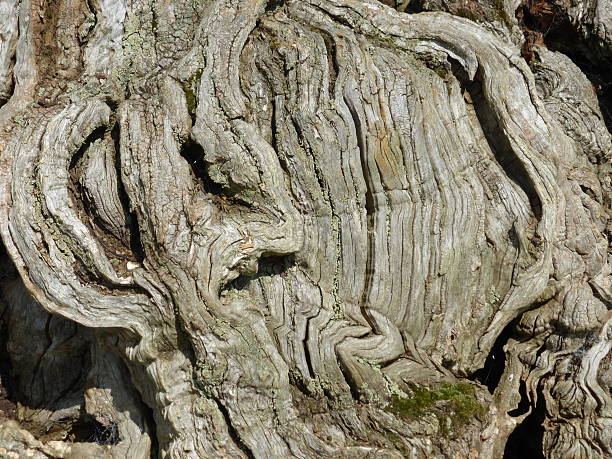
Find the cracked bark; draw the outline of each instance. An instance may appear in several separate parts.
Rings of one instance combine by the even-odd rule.
[[[2,331],[2,380],[17,408],[14,419],[0,422],[0,447],[6,452],[29,450],[33,457],[397,457],[513,457],[532,424],[536,450],[549,457],[604,457],[610,454],[610,266],[607,258],[610,229],[610,136],[604,122],[605,94],[591,84],[609,62],[609,3],[602,1],[564,7],[569,25],[597,50],[582,60],[544,39],[530,41],[532,26],[544,24],[547,9],[533,3],[473,1],[463,8],[448,2],[386,2],[347,0],[256,1],[116,0],[42,2],[3,0],[0,9],[0,202]],[[398,409],[425,392],[436,400],[425,412]]]

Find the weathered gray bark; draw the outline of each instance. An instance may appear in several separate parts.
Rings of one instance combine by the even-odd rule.
[[[7,454],[29,449],[33,457],[297,457],[501,457],[516,426],[544,423],[543,441],[529,440],[548,457],[607,457],[611,452],[610,343],[610,139],[593,85],[571,59],[534,38],[534,3],[472,1],[468,13],[447,2],[431,2],[418,8],[449,11],[416,13],[407,2],[344,0],[128,0],[62,1],[0,0],[0,232],[6,253],[0,254],[0,302],[6,363],[1,368],[17,406],[16,420],[0,423],[0,448]],[[597,43],[588,71],[610,62],[610,2],[603,0],[560,6],[584,43]],[[84,422],[95,426],[93,438],[77,434]],[[527,25],[513,15],[521,7],[531,18]]]

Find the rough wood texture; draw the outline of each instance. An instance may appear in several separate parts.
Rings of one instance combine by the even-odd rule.
[[[598,87],[610,61],[610,3],[605,0],[554,4],[472,1],[466,10],[447,2],[414,3],[349,0],[134,0],[60,1],[0,0],[0,232],[6,253],[0,253],[3,382],[17,407],[16,420],[0,421],[0,448],[13,455],[29,450],[33,457],[429,457],[497,457],[529,453],[522,441],[549,457],[604,458],[611,452],[610,334],[612,288],[608,249],[610,230],[610,135],[605,125],[607,89]],[[566,42],[554,47],[542,28],[549,19],[557,32],[566,26],[597,48],[582,60],[564,55]],[[561,25],[548,17],[552,6],[566,12]]]

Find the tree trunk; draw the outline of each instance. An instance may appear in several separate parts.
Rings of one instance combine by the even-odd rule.
[[[605,124],[609,117],[612,8],[608,0],[495,2],[316,0],[0,0],[0,235],[0,312],[1,316],[0,453],[36,457],[498,457],[610,457],[611,451],[610,336],[612,285],[608,251],[610,232],[610,136]]]

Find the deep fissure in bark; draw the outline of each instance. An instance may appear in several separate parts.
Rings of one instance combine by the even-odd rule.
[[[14,387],[12,375],[12,369],[10,361],[10,357],[7,351],[6,337],[8,336],[8,325],[3,319],[6,310],[3,304],[3,299],[0,295],[0,419],[14,419],[16,414],[16,400],[14,396]],[[3,259],[6,255],[0,241],[0,266],[2,265]],[[0,276],[0,283],[3,277]]]
[[[506,355],[504,348],[510,338],[514,337],[516,325],[520,322],[520,317],[510,322],[499,335],[489,353],[482,368],[473,373],[469,378],[486,386],[491,394],[493,394],[499,383],[505,369]]]
[[[182,144],[180,151],[180,155],[186,160],[189,165],[194,178],[204,191],[214,198],[217,205],[224,211],[233,210],[239,212],[244,211],[248,211],[253,207],[250,203],[238,196],[239,193],[228,184],[221,184],[214,181],[209,174],[209,169],[210,165],[206,163],[204,148],[194,140],[188,140]]]
[[[255,459],[255,456],[248,446],[243,442],[239,435],[236,431],[232,424],[231,419],[226,407],[219,401],[215,400],[216,405],[223,416],[227,425],[229,434],[231,438],[248,459]]]
[[[157,459],[160,455],[160,447],[156,427],[154,412],[153,408],[146,404],[142,398],[141,394],[139,392],[140,400],[140,405],[143,413],[146,420],[146,423],[149,427],[149,436],[151,440],[150,453],[149,455],[150,459]]]
[[[120,177],[118,146],[113,132],[117,127],[110,129],[106,126],[101,126],[93,131],[87,138],[72,158],[69,168],[70,176],[69,190],[72,202],[81,218],[101,243],[106,255],[112,260],[123,260],[142,261],[142,251],[139,240],[138,228],[134,227],[132,217],[128,211],[127,196],[122,188]],[[107,228],[99,215],[98,210],[88,195],[81,180],[86,166],[85,161],[85,156],[95,142],[109,142],[114,146],[113,163],[117,177],[117,191],[119,200],[128,224],[129,236],[123,240]],[[87,270],[83,265],[80,270],[86,274]],[[100,283],[105,284],[104,279],[97,279]],[[113,285],[107,285],[108,289],[113,289]]]
[[[543,45],[553,51],[558,51],[568,56],[582,71],[593,84],[608,131],[612,130],[612,55],[592,35],[586,36],[584,31],[579,30],[578,25],[573,23],[567,12],[553,0],[523,0],[516,11],[516,16],[526,38],[522,50],[523,57],[532,64],[537,57],[532,48],[536,45]]]
[[[44,312],[39,304],[29,301],[18,303],[20,296],[12,296],[13,292],[24,289],[10,259],[6,257],[2,243],[0,241],[0,304],[3,308],[0,317],[0,408],[0,418],[16,419],[23,428],[38,437],[49,440],[63,440],[68,434],[67,428],[80,422],[81,417],[74,417],[70,410],[73,403],[79,403],[79,394],[83,393],[86,374],[89,368],[89,360],[88,343],[77,344],[84,336],[78,336],[79,326]],[[57,352],[63,347],[76,345],[84,348],[76,355],[63,356]],[[56,381],[52,379],[52,371],[57,368],[63,368],[70,371],[63,373],[64,379]],[[8,329],[9,321],[13,324],[20,318],[24,321],[21,332],[14,329]],[[63,417],[59,418],[52,413],[65,411]],[[28,351],[25,355],[20,352],[26,344]],[[16,411],[17,406],[21,407],[20,416]],[[25,336],[16,336],[15,333],[23,333]],[[7,348],[10,340],[13,349]]]
[[[14,92],[15,86],[14,78],[11,74],[8,81],[3,82],[5,86],[4,88],[0,88],[0,108],[7,102],[9,101],[12,96]],[[16,57],[14,53],[11,57],[9,67],[14,68],[16,61]]]
[[[265,11],[268,12],[272,12],[277,10],[278,9],[283,7],[287,0],[268,0]]]
[[[210,177],[207,170],[207,165],[205,162],[205,152],[201,145],[191,139],[182,144],[180,152],[181,156],[187,161],[195,177],[203,188],[205,192],[215,196],[221,196],[223,192],[223,186],[213,181]]]
[[[538,401],[535,407],[533,407],[532,411],[514,430],[508,439],[504,451],[504,459],[523,459],[527,458],[534,459],[544,459],[543,449],[544,427],[545,413],[546,415],[544,400],[541,391],[538,395]]]
[[[252,275],[242,274],[227,284],[222,291],[233,290],[246,290],[254,282],[262,278],[274,276],[281,276],[285,273],[292,267],[296,265],[295,257],[291,254],[286,256],[265,256],[259,259],[257,273]]]
[[[521,379],[519,387],[520,401],[516,408],[508,412],[508,416],[516,417],[520,416],[528,412],[531,407],[531,405],[527,394],[525,381]]]
[[[140,230],[138,223],[136,212],[130,206],[130,201],[123,182],[121,178],[120,135],[120,128],[119,123],[115,122],[110,130],[110,135],[114,148],[114,168],[117,179],[117,190],[119,202],[126,219],[126,223],[128,232],[128,246],[132,259],[139,263],[143,262],[145,255],[140,236]],[[106,102],[114,113],[116,113],[117,107],[116,101],[108,100]]]
[[[328,94],[331,100],[334,98],[335,88],[339,70],[336,53],[336,46],[333,37],[324,31],[318,30],[322,37],[324,41],[326,48],[326,52],[328,64],[329,78]]]
[[[103,424],[91,416],[84,413],[79,420],[72,428],[69,434],[69,437],[73,438],[75,442],[89,442],[101,445],[117,445],[121,441],[116,423],[110,422],[106,425]]]
[[[454,73],[470,97],[473,104],[475,114],[478,119],[486,140],[494,156],[509,178],[519,186],[525,193],[528,199],[535,218],[539,220],[542,216],[542,203],[524,166],[513,151],[511,146],[484,94],[481,81],[482,77],[477,73],[475,80],[469,81],[465,72],[454,59],[449,59]]]
[[[70,161],[69,170],[73,173],[73,179],[76,179],[75,175],[77,166],[82,159],[85,153],[90,147],[94,142],[102,140],[107,128],[106,126],[100,126],[93,131],[83,142],[77,151],[73,156]],[[74,180],[75,182],[78,180]]]

